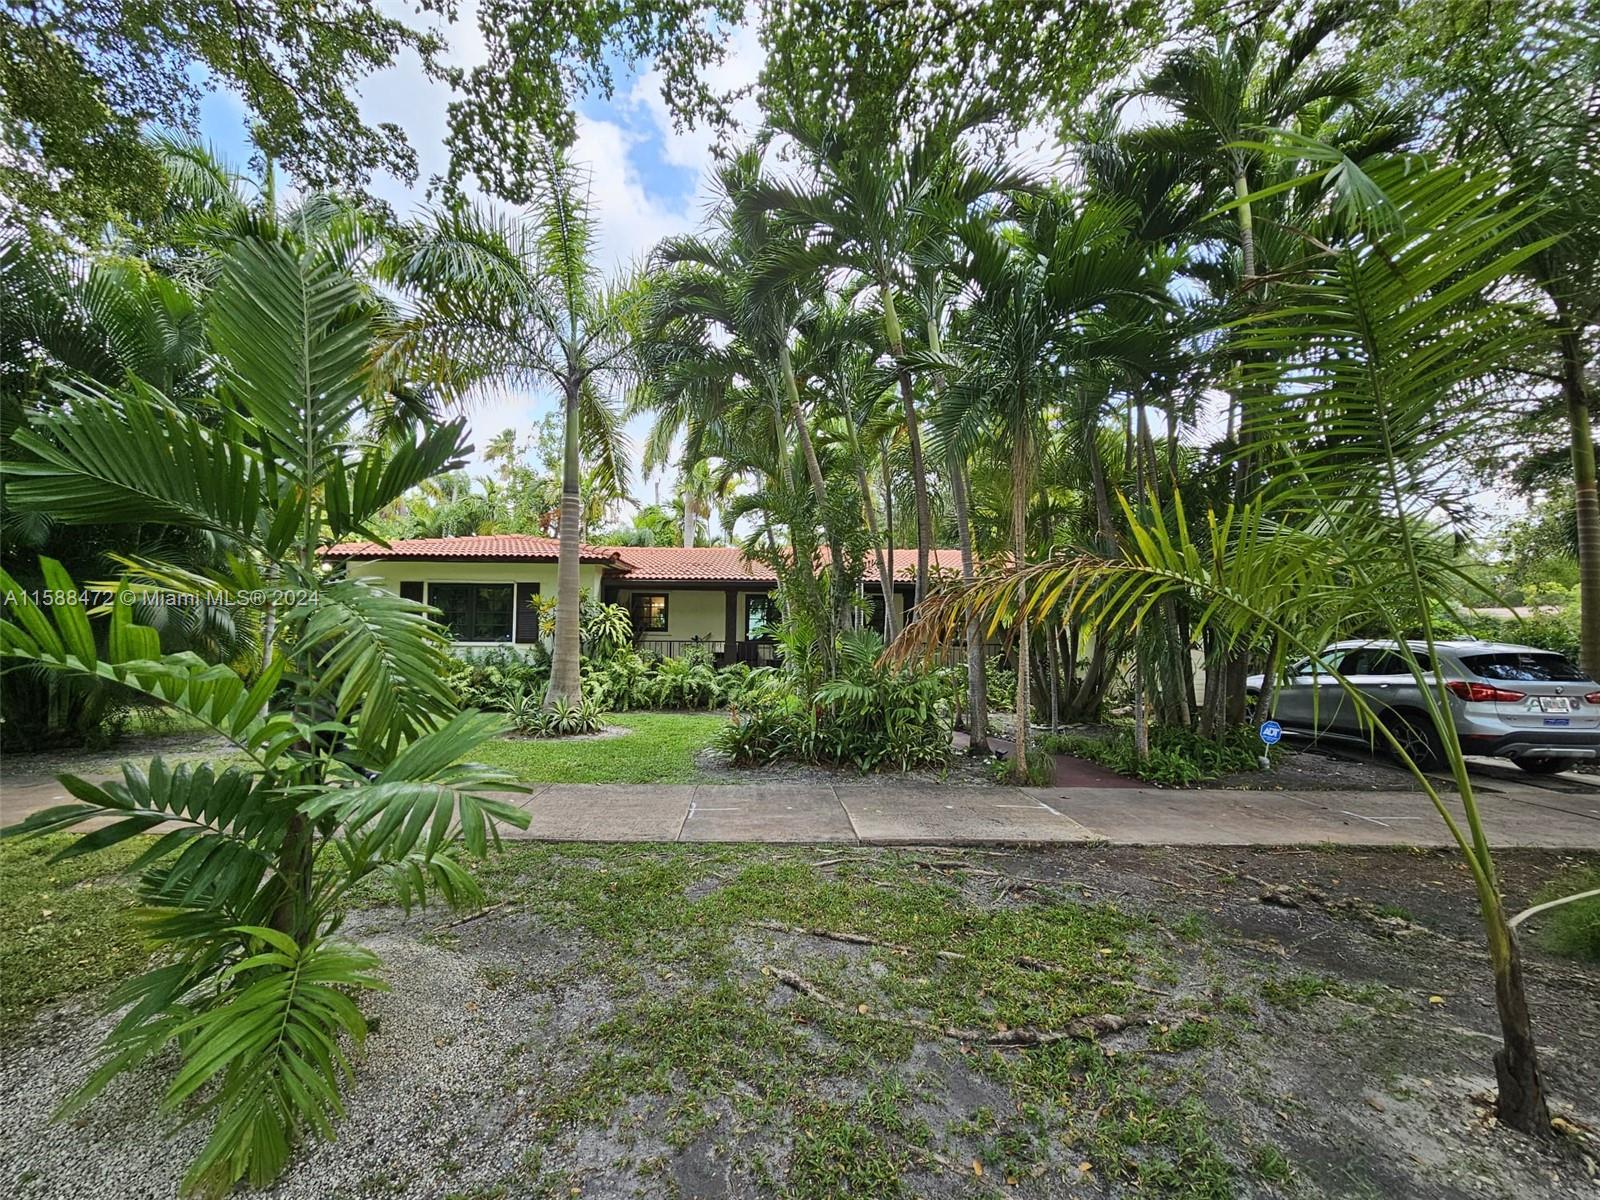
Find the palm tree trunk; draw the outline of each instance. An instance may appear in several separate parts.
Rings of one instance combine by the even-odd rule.
[[[1494,1055],[1497,1084],[1497,1116],[1500,1122],[1525,1134],[1543,1138],[1552,1137],[1551,1119],[1543,1088],[1527,1002],[1520,955],[1513,930],[1508,926],[1503,909],[1497,901],[1484,915],[1489,929],[1490,958],[1494,977],[1497,1014],[1501,1024],[1503,1045]]]
[[[1027,759],[1031,703],[1030,692],[1030,636],[1027,618],[1020,610],[1014,631],[1017,639],[1017,680],[1012,778],[1015,783],[1026,783],[1029,777]],[[1015,435],[1012,466],[1012,515],[1015,568],[1020,571],[1026,563],[1026,514],[1028,487],[1028,437],[1025,429]],[[1017,595],[1019,609],[1026,599],[1023,587],[1019,583]]]
[[[786,452],[787,433],[783,421],[782,402],[777,393],[773,391],[771,408],[775,438],[775,455],[778,472],[778,478],[786,490],[791,485],[792,481],[789,458]]]
[[[543,705],[550,709],[558,700],[575,705],[581,698],[580,653],[581,599],[580,583],[581,465],[579,449],[579,386],[576,380],[569,380],[565,389],[564,451],[559,536],[555,638],[550,680]]]
[[[1245,683],[1248,673],[1248,649],[1242,645],[1228,652],[1220,674],[1219,720],[1224,728],[1242,723],[1246,705]],[[1248,179],[1241,165],[1235,172],[1234,189],[1238,202],[1237,215],[1241,251],[1242,291],[1247,294],[1255,288],[1256,260],[1252,208],[1246,197],[1249,193]],[[1234,465],[1233,501],[1236,508],[1243,506],[1249,492],[1252,476],[1249,447],[1251,439],[1246,412],[1247,400],[1241,384],[1236,384],[1233,402],[1238,411],[1238,457]]]
[[[896,360],[898,380],[910,451],[917,526],[917,561],[915,603],[920,604],[928,593],[929,557],[932,541],[932,519],[925,464],[910,372],[904,362],[904,342],[890,287],[884,284],[880,287],[886,336],[890,351]]]
[[[807,418],[801,403],[789,346],[784,342],[779,349],[779,360],[793,421],[801,443],[808,476],[816,499],[818,513],[830,554],[830,589],[833,598],[832,609],[836,628],[843,629],[847,600],[843,585],[844,558],[840,538],[829,515],[827,487],[809,430]]]
[[[968,678],[969,730],[969,753],[987,755],[990,751],[987,738],[988,718],[988,703],[984,648],[981,623],[975,616],[966,621],[965,631]],[[948,459],[953,503],[957,522],[963,583],[969,585],[975,580],[975,565],[965,467],[958,453],[952,449]]]
[[[899,630],[898,615],[894,610],[892,590],[892,552],[887,552],[881,534],[876,508],[867,474],[862,450],[854,423],[847,414],[845,423],[869,536],[878,566],[880,586],[884,599],[884,635],[886,643],[891,643],[897,638]]]
[[[880,462],[884,494],[886,555],[890,572],[885,578],[886,629],[892,625],[898,635],[900,624],[896,595],[894,591],[895,534],[892,487],[892,472],[887,441],[880,439]],[[888,614],[891,610],[895,610],[892,619]]]
[[[1141,639],[1136,629],[1135,634],[1134,659],[1132,672],[1133,740],[1136,757],[1141,761],[1148,760],[1150,752],[1148,715],[1145,690],[1145,674],[1143,664],[1143,653],[1140,643]]]
[[[1146,639],[1138,623],[1133,629],[1134,653],[1132,680],[1134,729],[1133,739],[1136,758],[1142,762],[1148,760],[1150,752],[1149,723],[1146,689],[1148,683],[1144,660]],[[1130,398],[1127,447],[1133,460],[1138,509],[1142,519],[1147,515],[1148,507],[1143,440],[1140,435],[1146,434],[1144,409],[1137,394]]]
[[[1047,636],[1047,661],[1050,721],[1050,729],[1052,734],[1058,733],[1060,726],[1060,690],[1059,631],[1052,627]]]
[[[1597,484],[1597,464],[1582,346],[1576,331],[1565,329],[1561,336],[1562,381],[1571,435],[1575,488],[1575,506],[1578,542],[1580,659],[1590,678],[1600,679],[1600,488]],[[1563,305],[1557,312],[1563,327],[1569,324]]]

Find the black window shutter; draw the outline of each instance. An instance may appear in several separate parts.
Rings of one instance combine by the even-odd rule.
[[[518,582],[515,591],[515,623],[514,638],[517,643],[535,643],[538,639],[539,614],[531,605],[532,598],[540,594],[540,585],[536,583],[526,583]]]
[[[420,581],[402,581],[399,586],[399,593],[402,598],[420,603],[424,602],[424,583]]]

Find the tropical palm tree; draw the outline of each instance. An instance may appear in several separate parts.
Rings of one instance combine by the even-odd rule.
[[[1049,407],[1126,351],[1128,310],[1135,302],[1153,309],[1158,296],[1147,277],[1148,256],[1130,234],[1131,215],[1125,208],[1099,199],[1055,194],[1013,196],[1005,223],[974,216],[956,228],[964,250],[966,308],[959,355],[948,363],[957,370],[939,411],[942,436],[961,453],[989,435],[1010,447],[1010,535],[1012,559],[1019,567],[1029,559],[1028,506],[1036,482],[1037,453]],[[1027,753],[1032,706],[1029,626],[1025,605],[1014,631],[1018,664],[1014,776],[1028,779]]]
[[[583,174],[556,150],[544,155],[542,195],[528,216],[511,218],[469,206],[437,211],[427,220],[404,231],[383,264],[384,276],[407,290],[412,306],[387,332],[378,367],[385,378],[408,372],[421,375],[445,397],[460,399],[503,386],[551,387],[560,398],[563,430],[555,640],[545,706],[576,703],[581,695],[579,553],[584,514],[583,489],[585,459],[593,486],[608,496],[626,492],[629,471],[618,409],[610,393],[634,375],[633,339],[642,294],[636,287],[607,285],[597,265],[597,223]]]
[[[1272,271],[1292,265],[1278,258],[1304,252],[1285,207],[1301,192],[1262,197],[1267,185],[1299,174],[1292,160],[1263,150],[1273,131],[1296,129],[1349,148],[1356,157],[1395,147],[1402,126],[1382,118],[1336,129],[1339,116],[1368,101],[1369,87],[1359,69],[1345,62],[1329,62],[1320,50],[1356,13],[1351,6],[1338,3],[1313,7],[1299,23],[1268,6],[1243,26],[1168,53],[1131,94],[1169,105],[1176,119],[1128,132],[1121,137],[1137,167],[1123,177],[1162,199],[1151,211],[1166,218],[1174,206],[1200,218],[1200,225],[1185,232],[1189,236],[1222,234],[1225,223],[1195,212],[1197,197],[1231,208],[1237,257],[1193,265],[1223,311],[1262,303]],[[1207,730],[1244,720],[1246,662],[1237,656],[1212,656],[1207,682]],[[1227,438],[1248,442],[1247,408],[1274,398],[1247,396],[1241,385],[1245,372],[1228,338],[1220,345],[1222,382],[1229,395]],[[1231,485],[1235,503],[1243,501],[1252,477],[1251,456],[1247,452],[1230,456]],[[1198,197],[1180,187],[1159,193],[1174,167],[1186,174]]]
[[[1369,173],[1330,154],[1337,169],[1360,184],[1365,204],[1325,206],[1321,220],[1305,232],[1319,252],[1252,315],[1239,334],[1256,385],[1290,398],[1280,409],[1253,415],[1252,443],[1269,481],[1243,506],[1218,507],[1197,522],[1176,502],[1168,513],[1122,505],[1131,535],[1119,554],[1086,553],[1021,570],[938,605],[899,652],[955,638],[974,608],[989,616],[1038,619],[1063,608],[1106,628],[1132,621],[1170,596],[1190,602],[1226,645],[1268,650],[1270,676],[1290,657],[1315,657],[1341,636],[1380,631],[1394,639],[1428,710],[1420,730],[1403,713],[1379,711],[1334,668],[1330,672],[1366,728],[1402,762],[1434,806],[1470,871],[1484,928],[1503,1042],[1495,1057],[1500,1121],[1529,1134],[1549,1137],[1551,1129],[1515,934],[1441,674],[1432,670],[1437,633],[1431,613],[1472,584],[1450,526],[1460,512],[1459,479],[1450,468],[1462,436],[1496,418],[1481,392],[1544,333],[1518,305],[1492,299],[1542,248],[1523,235],[1537,215],[1528,202],[1503,204],[1507,180],[1497,173],[1387,159]],[[1445,795],[1412,753],[1421,744],[1441,748],[1456,792]]]
[[[765,455],[773,476],[758,495],[787,498],[779,505],[797,571],[825,576],[829,598],[823,604],[833,615],[818,620],[825,643],[844,626],[850,602],[845,532],[848,504],[837,481],[830,481],[818,450],[816,426],[823,417],[814,390],[807,386],[809,365],[796,362],[806,346],[796,335],[820,292],[820,276],[790,273],[787,267],[802,250],[797,232],[776,222],[759,200],[769,185],[762,177],[760,153],[750,148],[722,166],[716,176],[720,196],[711,213],[711,233],[667,239],[656,248],[652,311],[652,379],[635,403],[658,411],[651,446],[658,456],[678,430],[684,431],[679,473],[702,460],[708,449],[735,454],[734,444],[751,446],[752,433],[736,415],[764,401],[772,448]],[[792,440],[813,501],[798,504],[789,452]],[[826,562],[814,561],[809,549],[820,526],[828,551]],[[701,434],[716,430],[721,443],[708,446]]]
[[[780,119],[773,130],[795,141],[817,177],[811,186],[797,187],[768,180],[753,190],[751,199],[806,235],[775,256],[771,279],[792,281],[840,270],[852,272],[876,293],[885,345],[895,365],[913,486],[917,536],[916,598],[919,603],[929,592],[929,555],[933,544],[933,510],[910,352],[898,298],[910,287],[913,257],[926,238],[944,236],[943,224],[951,213],[963,213],[989,196],[1028,184],[993,161],[966,162],[956,151],[963,135],[993,120],[992,111],[974,106],[928,128],[907,147],[845,145],[832,129],[797,116]]]
[[[264,215],[245,223],[219,258],[205,317],[208,358],[218,366],[202,411],[186,409],[138,375],[108,386],[88,379],[65,385],[67,405],[35,405],[13,440],[27,458],[7,460],[8,502],[74,526],[133,520],[204,532],[228,548],[223,563],[207,569],[129,557],[104,622],[84,607],[79,585],[51,558],[40,565],[56,604],[38,607],[8,573],[0,573],[9,619],[0,624],[0,655],[11,665],[106,682],[183,713],[233,744],[231,766],[169,766],[160,757],[108,784],[62,779],[74,802],[37,813],[11,832],[43,836],[93,821],[101,826],[57,853],[64,858],[156,834],[135,859],[141,900],[157,914],[146,930],[164,949],[156,967],[123,983],[109,1001],[120,1014],[91,1077],[67,1110],[85,1102],[119,1074],[168,1053],[180,1064],[161,1109],[212,1115],[212,1128],[185,1180],[186,1188],[221,1196],[243,1177],[260,1188],[275,1178],[305,1131],[331,1136],[349,1066],[342,1046],[367,1032],[351,993],[379,986],[377,956],[337,937],[350,890],[365,879],[388,879],[407,905],[433,886],[454,904],[481,895],[455,857],[459,842],[480,853],[494,834],[492,819],[521,821],[515,807],[483,793],[506,787],[506,775],[460,761],[499,727],[496,718],[459,713],[447,683],[448,639],[421,606],[332,567],[320,554],[327,541],[374,536],[372,521],[403,491],[461,461],[464,423],[423,424],[375,438],[370,372],[376,304],[307,220],[286,229]],[[134,619],[136,602],[183,603],[222,592],[234,603],[270,585],[281,596],[265,662],[256,678],[187,653],[163,654],[157,630]]]
[[[1430,52],[1416,55],[1421,77],[1401,78],[1440,117],[1428,130],[1443,152],[1491,162],[1539,197],[1539,218],[1520,233],[1542,247],[1528,263],[1525,279],[1549,307],[1547,352],[1554,360],[1559,405],[1538,415],[1546,429],[1557,412],[1565,418],[1572,484],[1580,594],[1580,658],[1591,677],[1600,677],[1600,487],[1593,429],[1596,407],[1594,364],[1600,356],[1600,244],[1600,123],[1593,118],[1600,100],[1600,60],[1591,5],[1502,4],[1449,10],[1446,33],[1436,27],[1404,29],[1405,46],[1425,37]],[[1384,22],[1374,31],[1380,36],[1397,32]],[[1537,363],[1532,372],[1546,376],[1545,363]]]

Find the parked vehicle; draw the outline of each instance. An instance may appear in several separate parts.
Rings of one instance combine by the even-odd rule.
[[[1600,761],[1600,685],[1561,654],[1516,644],[1473,641],[1436,642],[1437,672],[1424,642],[1408,642],[1428,684],[1443,679],[1455,728],[1465,753],[1509,758],[1518,767],[1535,774],[1553,773],[1584,762]],[[1373,742],[1374,730],[1362,727],[1356,706],[1331,675],[1336,669],[1368,702],[1379,719],[1421,767],[1432,768],[1444,763],[1443,747],[1406,658],[1394,641],[1347,641],[1330,646],[1317,658],[1296,663],[1278,687],[1271,714],[1286,730],[1315,737]],[[1255,704],[1268,689],[1264,675],[1250,676],[1246,684]]]

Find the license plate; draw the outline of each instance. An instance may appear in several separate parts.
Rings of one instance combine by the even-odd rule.
[[[1565,697],[1538,697],[1539,710],[1546,713],[1559,713],[1571,711],[1571,701]]]

